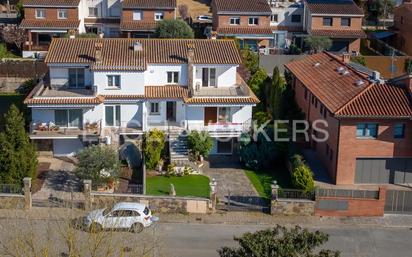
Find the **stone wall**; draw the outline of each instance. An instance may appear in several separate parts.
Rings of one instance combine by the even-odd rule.
[[[25,209],[25,197],[24,195],[12,194],[0,194],[0,209]]]
[[[25,78],[15,77],[0,77],[0,93],[13,93],[26,81],[30,79],[30,78],[23,77]]]
[[[103,193],[93,192],[90,197],[92,209],[110,207],[119,202],[136,202],[143,203],[149,206],[152,211],[156,213],[209,213],[210,200],[208,199],[187,197],[157,196],[137,195],[123,194],[119,194]]]
[[[306,216],[310,216],[314,215],[315,209],[315,202],[313,201],[308,200],[292,199],[279,199],[275,200],[272,200],[271,207],[271,214],[274,215],[293,215]]]

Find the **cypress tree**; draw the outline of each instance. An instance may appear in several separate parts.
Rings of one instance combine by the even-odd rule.
[[[24,177],[30,177],[34,178],[37,170],[37,160],[35,146],[30,140],[25,130],[25,121],[23,115],[14,104],[5,115],[5,122],[4,131],[0,133],[0,183],[15,184],[21,184]]]

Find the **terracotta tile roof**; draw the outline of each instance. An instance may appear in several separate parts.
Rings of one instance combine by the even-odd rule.
[[[346,66],[346,70],[350,73],[341,75],[337,70],[340,66],[344,68],[345,64],[332,55],[325,52],[311,55],[303,59],[293,61],[285,65],[286,68],[296,76],[298,80],[302,82],[333,114],[365,89],[370,83],[365,76]],[[365,83],[359,86],[355,83],[361,80]]]
[[[87,23],[107,24],[116,24],[120,23],[120,18],[84,18],[84,22]]]
[[[134,95],[130,94],[126,95],[122,94],[123,95],[101,95],[101,98],[102,96],[104,100],[111,100],[128,99],[143,99],[146,97],[143,95]]]
[[[217,97],[213,98],[209,97],[193,97],[195,98],[190,98],[185,101],[185,103],[190,104],[255,104],[260,103],[258,102],[260,101],[253,97]]]
[[[252,27],[220,27],[218,28],[217,29],[217,33],[220,35],[241,35],[245,34],[249,35],[253,34],[258,35],[262,35],[273,36],[272,30],[270,27],[266,28]]]
[[[362,30],[311,30],[310,33],[311,35],[316,36],[325,36],[335,38],[364,38],[366,37],[366,33]]]
[[[98,39],[97,38],[69,39],[57,38],[52,40],[48,53],[45,60],[46,63],[79,63],[91,65],[91,68],[97,70],[145,70],[147,63],[178,64],[187,63],[187,48],[188,44],[194,44],[194,64],[239,64],[242,62],[234,41],[230,40],[211,40],[169,39],[134,39],[120,38],[116,39],[112,38]],[[101,63],[97,63],[95,57],[96,50],[95,43],[102,43]],[[134,52],[132,44],[139,41],[142,45],[143,50]]]
[[[351,0],[305,0],[307,8],[311,11],[312,14],[320,14],[324,15],[328,14],[335,15],[357,15],[355,16],[362,15],[363,17],[364,13],[363,10],[359,7]]]
[[[23,20],[20,25],[21,28],[30,29],[41,29],[45,28],[50,29],[76,29],[79,27],[80,21],[78,20],[46,20],[48,19],[43,20],[39,20],[23,19]]]
[[[120,29],[124,31],[155,31],[157,23],[154,21],[130,21],[128,22],[122,21],[120,25]]]
[[[213,0],[215,8],[216,7],[217,14],[232,13],[240,13],[244,14],[255,13],[260,13],[263,15],[270,15],[271,13],[271,9],[267,1],[268,0]]]
[[[386,84],[373,84],[356,97],[336,113],[336,116],[341,117],[367,117],[371,118],[378,117],[387,117],[391,118],[408,117],[408,118],[412,117],[412,105],[407,91],[404,87]]]
[[[186,99],[188,96],[188,91],[187,87],[185,87],[178,85],[167,85],[163,86],[145,86],[145,98],[150,99]]]
[[[76,104],[99,104],[103,102],[103,99],[100,97],[88,98],[84,97],[80,98],[76,98],[58,97],[60,98],[55,97],[53,98],[34,98],[26,99],[23,103],[30,105],[39,105],[46,104],[55,105]]]
[[[124,0],[122,3],[123,8],[130,8],[149,9],[173,9],[177,7],[176,0]]]
[[[26,6],[78,6],[80,2],[80,0],[23,0],[23,5]]]

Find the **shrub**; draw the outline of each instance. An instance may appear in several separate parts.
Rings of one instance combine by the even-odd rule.
[[[35,79],[30,79],[26,81],[16,90],[16,91],[21,94],[26,95],[30,93],[36,85],[37,83]]]
[[[264,88],[264,83],[268,76],[266,72],[263,68],[259,68],[252,76],[249,80],[248,84],[254,93],[259,96],[261,95],[261,89]]]
[[[117,178],[120,170],[120,163],[117,152],[114,148],[106,145],[93,145],[84,149],[77,154],[77,157],[79,161],[75,171],[77,176],[78,176],[82,179],[90,179],[96,184],[100,184],[105,182],[109,182],[110,178]]]
[[[205,131],[199,132],[193,129],[188,136],[188,147],[191,151],[197,158],[201,155],[205,157],[206,157],[210,154],[209,153],[213,146],[213,140],[210,136],[208,132]]]
[[[366,66],[367,62],[366,64],[366,60],[364,56],[360,55],[358,56],[353,56],[351,57],[351,61],[357,63],[361,65]]]
[[[256,141],[250,140],[252,139],[247,140],[247,135],[242,135],[241,137],[239,153],[242,163],[248,168],[254,170],[259,170],[263,168],[268,168],[279,156],[279,150],[276,143],[271,140],[267,141],[263,134],[260,133]]]
[[[260,126],[266,122],[271,120],[271,117],[269,113],[261,111],[254,113],[253,118],[256,122],[258,126]]]
[[[144,152],[146,167],[149,169],[155,169],[156,166],[159,162],[161,158],[162,151],[165,145],[165,137],[164,132],[163,132],[159,130],[155,129],[146,133],[144,137]]]
[[[157,23],[156,34],[157,34],[159,38],[183,38],[190,39],[194,38],[194,33],[191,27],[185,22],[181,20],[163,20]]]
[[[295,154],[291,159],[292,171],[292,184],[293,184],[295,188],[303,190],[306,192],[310,192],[314,190],[314,183],[313,174],[310,168],[304,163],[303,159],[304,158],[300,155]]]
[[[304,41],[312,51],[319,52],[323,51],[324,50],[328,50],[332,45],[332,41],[329,37],[319,36],[307,36]]]

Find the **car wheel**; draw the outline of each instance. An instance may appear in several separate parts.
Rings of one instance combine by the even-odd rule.
[[[90,225],[89,230],[90,232],[95,233],[102,231],[103,229],[101,224],[94,222]]]
[[[132,225],[131,228],[131,232],[135,233],[139,233],[143,231],[144,227],[143,224],[140,223],[136,223]]]

